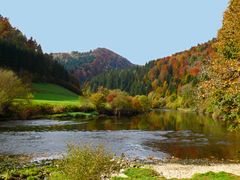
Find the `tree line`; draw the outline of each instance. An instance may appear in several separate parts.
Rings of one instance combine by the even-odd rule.
[[[41,47],[33,38],[28,39],[17,29],[11,26],[7,18],[0,16],[0,68],[10,69],[14,71],[26,81],[41,82],[49,82],[58,84],[79,93],[79,88],[78,81],[73,78],[64,67],[57,62],[53,60],[51,56],[47,54],[43,54]]]

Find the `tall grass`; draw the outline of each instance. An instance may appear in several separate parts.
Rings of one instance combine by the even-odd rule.
[[[59,165],[60,169],[63,173],[64,179],[71,180],[99,180],[103,178],[101,177],[108,177],[114,172],[120,170],[120,163],[117,162],[112,154],[106,151],[106,149],[102,146],[95,147],[95,148],[91,146],[86,146],[81,148],[76,146],[70,145],[68,149],[68,153],[65,157],[60,163]]]

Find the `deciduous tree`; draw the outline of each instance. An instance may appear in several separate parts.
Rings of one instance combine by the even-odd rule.
[[[25,98],[27,97],[29,93],[29,89],[27,87],[12,71],[0,69],[0,114],[3,114],[6,107],[10,104],[11,104],[14,99],[19,98]]]

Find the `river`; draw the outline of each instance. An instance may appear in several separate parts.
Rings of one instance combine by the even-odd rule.
[[[47,119],[35,120],[16,120],[0,121],[0,154],[17,155],[31,155],[36,159],[53,158],[57,158],[66,153],[68,144],[76,144],[80,146],[89,145],[102,145],[106,146],[108,150],[118,155],[124,154],[130,158],[134,158],[145,159],[149,157],[154,157],[158,159],[164,159],[172,157],[183,159],[200,159],[223,160],[240,160],[240,134],[227,131],[224,124],[206,117],[192,113],[188,113],[169,110],[160,110],[132,117],[114,118],[107,117],[88,120],[81,119],[61,120],[51,120]]]

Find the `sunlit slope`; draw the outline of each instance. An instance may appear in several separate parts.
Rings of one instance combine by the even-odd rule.
[[[76,94],[60,86],[54,84],[44,83],[34,83],[32,84],[33,98],[33,102],[38,103],[57,104],[70,104],[74,105],[81,104],[87,101],[87,99]]]

